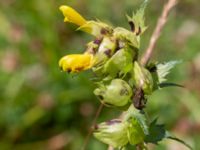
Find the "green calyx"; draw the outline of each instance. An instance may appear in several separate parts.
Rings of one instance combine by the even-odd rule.
[[[139,121],[135,118],[132,118],[129,120],[130,124],[128,127],[128,133],[127,137],[128,135],[128,139],[130,143],[130,144],[135,145],[139,143],[142,143],[144,140],[145,136],[144,132],[142,128],[138,122]]]
[[[97,127],[94,131],[94,135],[98,140],[102,141],[102,142],[112,146],[115,148],[119,148],[124,147],[127,143],[131,143],[129,144],[134,145],[139,144],[144,142],[144,140],[148,133],[147,125],[145,121],[144,123],[144,115],[139,112],[134,108],[131,105],[127,112],[125,112],[121,119],[114,119],[110,121],[101,123],[97,125]]]
[[[94,90],[94,94],[99,97],[102,102],[102,103],[113,106],[120,107],[127,105],[130,101],[131,103],[131,97],[133,93],[131,88],[128,84],[128,83],[123,80],[119,79],[113,79],[109,84],[105,85],[102,84],[100,87]]]
[[[146,95],[152,94],[153,90],[153,79],[151,73],[145,68],[141,66],[135,61],[134,63],[133,72],[133,81],[137,89],[138,87],[138,89],[141,88],[144,92],[144,94],[148,94]]]
[[[138,37],[132,32],[124,28],[118,27],[114,29],[114,34],[113,32],[114,37],[115,37],[119,40],[123,41],[124,43],[129,45],[138,49],[140,45],[140,41]]]
[[[97,125],[97,129],[94,131],[94,135],[98,140],[102,141],[102,142],[112,146],[115,148],[122,147],[128,143],[127,131],[129,124],[128,126],[128,122],[122,122],[121,120],[117,119],[113,119],[113,120],[106,122],[101,123]]]
[[[113,78],[115,78],[117,76],[122,77],[126,75],[131,70],[133,66],[133,59],[134,55],[137,55],[130,49],[121,49],[117,51],[105,64],[103,68],[103,70],[104,74],[105,74]]]

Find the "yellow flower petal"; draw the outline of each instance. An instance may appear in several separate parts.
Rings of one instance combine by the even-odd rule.
[[[93,55],[89,54],[85,54],[87,53],[83,54],[75,54],[67,55],[63,57],[59,60],[59,66],[63,71],[72,72],[78,72],[89,69],[90,68],[93,66]]]
[[[79,26],[81,26],[87,22],[77,11],[70,7],[66,5],[61,5],[59,9],[61,10],[65,18],[64,17],[64,22],[70,22],[75,24]]]

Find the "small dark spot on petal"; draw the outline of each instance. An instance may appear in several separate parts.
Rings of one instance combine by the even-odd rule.
[[[94,44],[100,45],[99,44],[101,43],[102,39],[96,39],[94,40]]]
[[[109,49],[103,52],[109,57],[111,56],[111,50]]]
[[[126,90],[128,89],[124,89],[124,88],[120,90],[120,96],[128,95],[130,93]]]

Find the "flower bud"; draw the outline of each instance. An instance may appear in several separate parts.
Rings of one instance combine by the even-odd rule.
[[[143,90],[145,94],[150,94],[152,93],[153,85],[153,80],[151,75],[149,71],[143,67],[141,66],[135,61],[134,66],[133,72],[133,76],[135,84],[136,87],[138,88],[142,88],[142,90]]]
[[[103,85],[102,84],[99,88],[95,89],[94,94],[98,96],[101,100],[103,103],[114,106],[118,106],[119,107],[124,106],[129,102],[131,101],[132,91],[131,87],[123,80],[119,79],[113,79],[110,84],[105,86]]]
[[[122,122],[121,120],[117,119],[113,119],[113,120],[107,122],[99,123],[101,124],[97,125],[97,129],[94,131],[94,135],[97,139],[106,144],[110,145],[115,148],[120,147],[121,147],[125,146],[128,142],[127,131],[128,127],[128,123],[126,122]]]

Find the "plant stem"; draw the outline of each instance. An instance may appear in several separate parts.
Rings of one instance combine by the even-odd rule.
[[[177,0],[168,0],[168,1],[165,5],[163,9],[162,13],[158,20],[157,24],[152,35],[148,46],[141,60],[141,63],[144,67],[147,64],[151,57],[157,41],[160,35],[163,28],[167,21],[169,13],[173,7],[177,4]]]
[[[96,122],[102,110],[103,106],[102,102],[99,106],[95,115],[95,117],[92,123],[92,127],[90,129],[86,138],[84,142],[84,144],[81,150],[86,150],[89,140],[93,131],[96,124]]]

